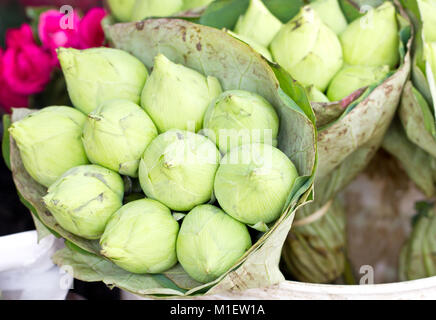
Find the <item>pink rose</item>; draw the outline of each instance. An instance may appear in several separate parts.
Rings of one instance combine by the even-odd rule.
[[[71,17],[65,18],[63,13],[53,9],[54,10],[48,10],[41,14],[38,27],[38,35],[44,47],[50,50],[55,61],[57,60],[55,49],[59,47],[71,47],[78,48],[80,44],[78,32],[78,29],[80,18],[75,10]],[[62,26],[62,22],[68,26],[72,28],[66,28]]]
[[[12,107],[18,108],[19,107],[24,107],[28,106],[28,95],[24,95],[16,93],[9,85],[5,80],[3,76],[3,52],[0,47],[0,107],[6,111],[10,113]]]
[[[54,66],[51,56],[42,48],[36,45],[35,41],[29,41],[28,32],[30,26],[22,26],[21,28],[9,31],[6,36],[6,41],[8,47],[3,56],[2,60],[2,77],[9,87],[13,88],[14,92],[24,95],[28,95],[40,92],[49,81],[51,72]],[[22,42],[20,42],[19,30],[23,31]]]
[[[36,44],[35,41],[31,27],[27,24],[23,24],[21,27],[12,29],[8,29],[6,32],[6,46],[9,47],[19,47],[23,45],[24,44],[30,44],[28,43]]]
[[[105,36],[101,24],[102,19],[107,15],[106,11],[102,8],[92,8],[81,20],[79,26],[79,31],[80,47],[83,49],[94,47],[98,47],[103,46],[105,40]]]

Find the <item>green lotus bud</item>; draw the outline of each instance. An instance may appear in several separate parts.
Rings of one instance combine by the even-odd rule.
[[[211,199],[214,179],[217,170],[220,157],[220,153],[212,142],[205,137],[194,133],[174,129],[166,132],[160,135],[152,141],[146,149],[140,162],[139,169],[139,178],[141,186],[145,194],[149,197],[158,200],[173,210],[182,211],[189,211],[195,206],[207,202]]]
[[[307,91],[308,97],[310,102],[327,103],[331,102],[330,101],[325,94],[317,89],[313,86],[309,86],[307,89]]]
[[[420,12],[422,23],[423,30],[423,34],[425,41],[430,42],[436,42],[436,0],[417,0]]]
[[[183,4],[183,0],[137,0],[132,14],[131,21],[137,21],[142,20],[146,18],[153,17],[163,17],[170,16],[182,10]]]
[[[122,22],[126,22],[130,21],[136,0],[107,0],[107,3],[109,7],[111,14],[115,16],[116,19]]]
[[[204,114],[210,102],[221,93],[221,87],[218,79],[210,76],[206,77],[196,71],[179,64],[176,64],[167,59],[164,55],[160,54],[155,57],[154,68],[142,92],[141,105],[150,116],[161,133],[171,129],[190,130],[195,129],[196,132],[201,129]]]
[[[223,157],[216,175],[214,185],[214,193],[222,209],[234,218],[242,222],[254,225],[258,223],[269,223],[279,218],[284,209],[287,198],[298,175],[296,168],[288,157],[278,149],[266,144],[247,144],[233,149]]]
[[[183,2],[183,6],[182,10],[186,10],[198,8],[206,6],[215,0],[184,0]]]
[[[246,91],[240,90],[232,90],[224,92],[212,102],[205,114],[204,123],[205,134],[217,145],[222,153],[226,153],[233,148],[240,145],[250,143],[267,143],[277,147],[277,138],[279,126],[279,119],[272,105],[260,95]]]
[[[50,185],[66,171],[71,168],[88,162],[81,140],[82,129],[85,122],[86,118],[82,113],[73,108],[64,106],[51,106],[29,115],[19,121],[13,123],[9,129],[11,135],[17,144],[25,169],[34,180],[46,187]]]
[[[342,66],[342,49],[339,41],[335,33],[322,23],[321,19],[310,6],[306,6],[301,9],[299,13],[279,31],[272,42],[270,47],[274,60],[290,73],[293,78],[300,82],[305,86],[314,85],[319,91],[324,91],[331,79]]]
[[[276,34],[281,29],[282,25],[281,21],[272,14],[263,3],[261,0],[250,0],[248,8],[244,15],[241,15],[238,20],[235,27],[234,32],[250,39],[262,46],[268,47]]]
[[[336,75],[332,80],[329,86],[327,93],[328,98],[332,101],[338,101],[348,96],[355,91],[359,89],[379,82],[385,78],[389,72],[389,66],[372,67],[370,66],[357,66],[344,66]]]
[[[354,20],[340,36],[342,45],[345,63],[353,65],[357,65],[378,66],[387,65],[391,68],[395,67],[398,63],[399,59],[399,39],[395,8],[391,2],[387,1],[379,7],[370,11],[364,16],[358,19]]]
[[[124,205],[111,217],[100,240],[101,249],[101,254],[112,260],[115,264],[128,271],[135,273],[158,273],[166,271],[176,264],[177,260],[176,253],[176,242],[179,226],[168,208],[159,202],[151,199],[140,199]]]
[[[146,67],[135,57],[124,51],[116,49],[103,47],[83,50],[78,50],[70,48],[58,48],[58,56],[65,78],[69,95],[74,106],[83,112],[88,113],[95,109],[103,102],[114,99],[125,99],[133,102],[139,104],[141,91],[143,88],[148,75]]]
[[[251,39],[241,35],[235,33],[230,31],[231,30],[227,30],[225,31],[234,37],[246,43],[247,44],[253,49],[260,54],[265,58],[271,62],[273,62],[272,56],[271,55],[267,48],[257,43]]]
[[[401,252],[399,267],[399,276],[401,281],[412,280],[436,276],[436,240],[436,216],[435,211],[431,204],[423,203],[418,203],[416,206],[419,212],[414,218],[413,229]]]
[[[188,274],[194,279],[200,282],[205,283],[211,282],[219,277],[231,268],[243,255],[251,246],[251,239],[246,226],[228,215],[218,208],[212,205],[201,205],[196,207],[186,215],[181,226],[177,242],[177,256],[181,265]]]
[[[327,26],[338,35],[344,31],[347,26],[347,22],[342,10],[339,5],[338,0],[317,0],[309,4],[315,11],[319,16],[325,25]]]
[[[61,227],[74,234],[87,239],[98,239],[102,234],[109,219],[113,213],[119,209],[122,205],[124,186],[122,178],[115,172],[105,168],[95,165],[82,165],[71,169],[66,172],[49,187],[47,195],[43,196],[43,201]]]
[[[111,100],[104,103],[88,115],[88,118],[84,126],[83,134],[82,138],[86,153],[91,162],[132,177],[137,177],[137,173],[140,159],[145,149],[148,145],[157,135],[157,130],[152,121],[142,108],[130,101],[126,100]]]

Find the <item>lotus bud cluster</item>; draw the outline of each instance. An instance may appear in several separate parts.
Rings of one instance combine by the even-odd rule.
[[[338,0],[316,0],[301,8],[299,12],[291,20],[284,24],[273,15],[261,0],[251,0],[245,13],[239,17],[232,35],[246,43],[270,61],[278,62],[292,77],[306,87],[311,102],[325,103],[334,102],[345,98],[358,90],[381,82],[398,65],[400,52],[399,47],[399,33],[396,10],[392,2],[388,1],[348,24],[344,13]],[[429,7],[432,0],[421,0],[424,6]],[[358,72],[363,72],[361,77]]]
[[[286,211],[287,201],[298,175],[297,170],[290,158],[277,148],[280,122],[276,107],[262,95],[241,89],[223,91],[219,79],[174,62],[162,54],[155,55],[153,70],[149,77],[145,65],[135,57],[118,49],[98,48],[85,50],[59,49],[59,57],[71,100],[76,108],[66,107],[48,107],[12,124],[10,132],[17,144],[26,169],[35,180],[48,188],[42,202],[56,222],[56,227],[79,238],[100,241],[100,254],[121,268],[132,273],[145,274],[163,273],[180,263],[186,273],[194,280],[206,283],[219,278],[241,260],[253,242],[246,224],[263,226],[274,222]]]
[[[73,108],[64,106],[50,106],[31,114],[19,121],[12,124],[9,131],[17,144],[25,169],[33,179],[44,186],[48,187],[58,179],[64,172],[73,167],[89,163],[84,148],[81,142],[81,136],[84,124],[86,120],[86,116]]]

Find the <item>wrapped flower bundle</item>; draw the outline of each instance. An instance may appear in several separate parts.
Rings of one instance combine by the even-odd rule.
[[[403,87],[409,74],[410,64],[411,24],[399,3],[387,1],[367,12],[362,12],[355,2],[332,0],[315,0],[304,6],[298,2],[283,2],[273,5],[267,1],[249,0],[242,8],[239,1],[217,1],[210,5],[199,19],[201,23],[232,30],[235,36],[262,54],[269,51],[272,60],[282,66],[294,79],[305,87],[317,120],[319,161],[315,184],[315,200],[298,212],[296,219],[311,222],[292,229],[283,251],[285,265],[298,280],[314,282],[330,282],[342,274],[345,256],[345,238],[340,230],[345,218],[335,206],[325,209],[329,202],[360,172],[364,169],[380,146],[398,105]],[[309,263],[322,266],[323,277],[315,272],[311,280]],[[368,8],[366,1],[360,1],[361,8]],[[320,212],[326,212],[317,219],[309,219],[312,215],[317,217]]]
[[[106,27],[106,34],[115,48],[95,48],[84,50],[61,48],[57,52],[73,107],[51,106],[36,112],[26,109],[15,109],[11,118],[9,155],[14,181],[23,200],[30,209],[41,237],[50,232],[65,239],[66,247],[56,253],[53,259],[59,265],[71,265],[76,278],[87,281],[102,281],[140,295],[175,296],[211,293],[223,290],[252,288],[276,283],[284,279],[278,265],[282,247],[293,220],[296,209],[312,198],[314,176],[317,163],[315,118],[304,90],[281,68],[266,61],[252,49],[225,32],[178,19],[149,19],[138,23],[117,24]]]

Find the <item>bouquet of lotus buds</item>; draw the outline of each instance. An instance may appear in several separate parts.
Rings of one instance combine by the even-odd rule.
[[[65,239],[66,248],[57,252],[52,259],[59,265],[71,265],[75,278],[87,281],[102,281],[140,295],[178,296],[209,293],[236,287],[254,288],[284,280],[278,266],[282,245],[291,226],[296,209],[312,198],[314,175],[317,163],[315,118],[303,88],[278,66],[271,65],[252,49],[224,32],[178,19],[152,19],[139,23],[117,24],[105,28],[114,48],[95,48],[83,50],[60,48],[57,53],[73,106],[49,106],[35,112],[27,109],[15,109],[11,117],[9,157],[14,179],[21,197],[30,209],[41,237],[50,232]]]

